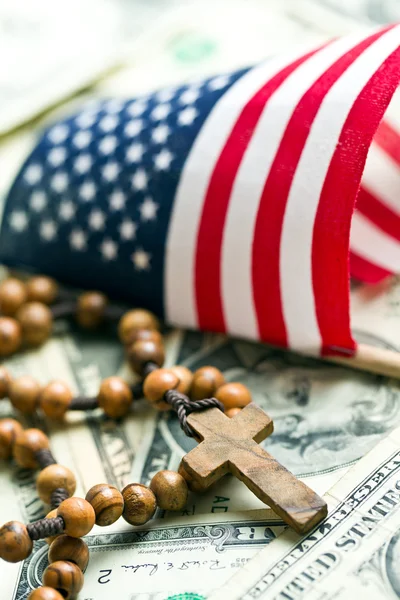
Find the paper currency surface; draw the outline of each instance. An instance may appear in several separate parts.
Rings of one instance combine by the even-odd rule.
[[[341,599],[359,597],[368,599],[389,598],[398,598],[400,594],[399,550],[400,546],[400,429],[399,427],[353,467],[325,496],[329,509],[328,517],[306,536],[302,537],[288,530],[267,549],[262,551],[233,578],[218,591],[211,595],[211,600],[221,600],[226,598],[248,600],[252,599],[287,600],[306,598],[311,600],[336,598]]]

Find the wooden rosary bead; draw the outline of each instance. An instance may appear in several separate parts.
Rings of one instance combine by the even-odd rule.
[[[95,328],[101,324],[104,318],[105,310],[108,303],[108,299],[103,293],[95,291],[90,291],[80,295],[78,299],[77,312],[76,317],[78,322],[82,327],[92,329],[90,328]]]
[[[27,300],[26,286],[23,282],[16,278],[10,278],[6,279],[0,283],[0,312],[4,315],[13,317],[18,310]]]
[[[69,407],[73,398],[73,394],[69,386],[65,383],[63,381],[55,380],[46,385],[43,389],[40,395],[39,402],[40,407],[47,417],[57,419],[62,419]]]
[[[0,356],[7,356],[15,352],[21,345],[22,337],[21,327],[17,320],[9,317],[0,317]]]
[[[149,311],[142,309],[133,309],[123,315],[119,322],[118,329],[118,334],[121,341],[124,345],[128,344],[134,340],[136,332],[140,330],[155,330],[159,329],[159,323],[156,317]]]
[[[49,563],[61,560],[65,560],[76,564],[84,573],[89,561],[89,550],[87,544],[81,539],[62,534],[51,544],[48,554]]]
[[[177,375],[170,369],[161,368],[153,371],[145,379],[143,385],[143,393],[146,399],[157,409],[162,411],[171,410],[171,406],[163,399],[166,391],[177,388],[180,381]]]
[[[112,376],[102,381],[98,395],[98,401],[99,405],[107,415],[113,418],[118,418],[126,415],[129,411],[133,400],[133,396],[130,388],[126,382],[121,378],[116,376]]]
[[[193,375],[193,378],[190,395],[193,400],[199,400],[213,397],[220,386],[221,387],[225,382],[225,378],[219,369],[211,366],[200,367]]]
[[[131,348],[135,342],[139,340],[144,341],[151,341],[159,345],[163,345],[163,338],[161,334],[158,330],[152,329],[154,330],[146,329],[141,329],[139,330],[135,330],[131,335],[129,343],[125,344],[128,353]]]
[[[41,387],[37,381],[32,377],[28,375],[24,375],[15,379],[10,383],[9,390],[9,398],[14,408],[15,408],[25,414],[32,414],[36,409],[38,405],[40,392],[41,392]]]
[[[124,502],[123,518],[131,525],[143,525],[153,517],[157,506],[156,502],[156,498],[153,492],[146,486],[142,484],[137,483],[135,484],[129,484],[122,490],[122,494]]]
[[[17,521],[9,521],[0,528],[0,558],[8,562],[14,563],[19,562],[27,558],[32,553],[33,543],[29,536],[28,531],[25,525]]]
[[[36,589],[32,591],[28,597],[28,600],[64,600],[64,598],[58,591],[53,588],[46,586],[41,587]]]
[[[61,535],[64,535],[62,534],[57,534],[57,535],[46,537],[48,538],[45,538],[46,543],[50,546],[54,541],[56,539]],[[57,517],[57,509],[53,509],[47,514],[45,518],[51,519]]]
[[[73,497],[65,500],[60,504],[57,510],[57,516],[61,516],[64,520],[65,526],[63,532],[72,537],[81,537],[87,534],[93,527],[95,523],[95,513],[91,504],[82,498],[77,497]]]
[[[13,419],[9,418],[5,418],[0,420],[0,459],[7,459],[11,457],[15,440],[18,434],[20,434],[23,430],[23,429],[19,422]]]
[[[15,441],[13,451],[14,458],[18,465],[24,468],[29,468],[33,469],[39,466],[36,459],[35,454],[38,450],[49,448],[49,439],[40,429],[30,428],[32,429],[27,429],[18,434]]]
[[[103,526],[109,526],[118,520],[121,516],[124,509],[124,501],[121,492],[114,486],[107,484],[97,484],[88,491],[85,498],[92,506],[95,512],[96,518],[96,525]]]
[[[231,383],[227,383],[220,387],[215,394],[215,396],[219,401],[223,403],[225,409],[242,408],[250,403],[252,400],[250,392],[246,386],[241,383],[237,382],[233,382]]]
[[[65,488],[70,496],[74,494],[76,487],[76,480],[72,471],[66,467],[58,464],[54,464],[46,467],[39,473],[36,482],[37,492],[42,501],[47,504],[51,504],[51,496],[54,491],[59,488]]]
[[[164,470],[157,473],[152,479],[150,483],[150,488],[156,496],[157,504],[162,510],[177,511],[182,510],[186,505],[188,493],[188,487],[184,478],[177,472],[169,470]]]
[[[0,399],[2,399],[8,396],[9,391],[9,387],[12,380],[11,376],[8,370],[4,366],[0,366]]]
[[[44,585],[56,589],[62,596],[66,600],[70,600],[76,597],[82,588],[84,583],[84,577],[80,568],[75,564],[69,561],[60,560],[50,564],[45,570],[43,574],[43,581]]]
[[[29,279],[25,284],[26,288],[27,297],[29,301],[40,302],[47,305],[52,304],[56,299],[58,295],[58,286],[55,280],[46,276],[36,276]]]
[[[177,365],[170,368],[170,371],[177,375],[179,379],[179,383],[176,389],[180,392],[186,395],[189,394],[190,389],[193,379],[193,375],[191,371],[186,367],[181,365]]]
[[[22,329],[22,335],[24,342],[30,346],[39,346],[47,340],[52,332],[53,322],[52,314],[50,310],[45,304],[38,302],[29,302],[21,307],[16,314],[16,317],[20,324]]]
[[[230,418],[234,417],[236,414],[240,413],[242,409],[237,407],[233,407],[235,408],[232,408],[225,410],[225,415],[229,417]]]
[[[142,377],[144,365],[149,362],[155,363],[157,366],[161,367],[165,359],[164,349],[162,344],[158,344],[152,341],[138,340],[128,349],[128,361],[134,371]]]

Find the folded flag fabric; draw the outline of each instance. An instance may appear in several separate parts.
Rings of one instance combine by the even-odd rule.
[[[389,103],[400,81],[400,26],[389,26],[371,33],[336,39],[310,51],[274,57],[261,65],[134,99],[97,101],[45,131],[15,180],[5,204],[0,237],[0,260],[7,265],[38,270],[76,286],[99,289],[154,311],[169,323],[256,339],[314,354],[352,353],[355,349],[349,318],[349,264],[355,276],[372,282],[400,269],[400,113]]]

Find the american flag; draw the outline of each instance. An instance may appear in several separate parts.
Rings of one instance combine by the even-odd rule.
[[[14,182],[5,205],[0,238],[0,260],[10,266],[35,269],[80,287],[100,289],[152,310],[171,323],[261,340],[309,353],[351,353],[355,348],[349,318],[349,261],[354,275],[372,282],[400,269],[400,111],[395,110],[395,100],[382,120],[400,80],[400,26],[391,26],[373,32],[334,40],[311,50],[274,57],[255,67],[129,100],[111,99],[96,102],[46,130]],[[358,205],[352,221],[357,194]]]

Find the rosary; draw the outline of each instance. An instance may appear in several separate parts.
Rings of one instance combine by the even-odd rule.
[[[120,377],[112,376],[102,381],[97,397],[74,397],[68,385],[58,379],[43,386],[27,375],[13,379],[5,367],[0,366],[0,398],[8,397],[14,408],[28,416],[39,409],[49,418],[61,420],[68,410],[90,410],[100,407],[109,418],[120,419],[129,413],[133,399],[145,398],[158,411],[174,410],[186,435],[194,437],[200,444],[183,457],[178,472],[163,469],[152,478],[149,487],[139,483],[130,483],[121,491],[106,483],[98,483],[87,492],[85,499],[74,496],[76,481],[71,470],[57,463],[51,452],[48,438],[39,428],[24,429],[16,419],[6,418],[0,420],[0,459],[12,458],[21,468],[40,469],[36,483],[38,495],[52,509],[45,518],[27,525],[12,520],[0,527],[0,559],[14,563],[24,560],[31,554],[34,540],[45,539],[49,546],[49,565],[43,573],[43,586],[31,592],[28,600],[59,600],[75,598],[83,586],[85,570],[89,560],[88,546],[82,539],[95,525],[107,527],[122,517],[133,526],[143,525],[153,517],[157,507],[170,511],[180,511],[185,507],[189,490],[196,492],[204,491],[226,474],[231,473],[243,482],[262,501],[267,504],[290,526],[299,533],[308,532],[327,515],[327,504],[258,445],[273,432],[273,423],[270,417],[252,402],[249,390],[242,383],[226,382],[222,373],[213,366],[202,367],[193,373],[183,365],[163,369],[164,351],[157,318],[147,310],[133,309],[124,314],[100,292],[86,292],[75,298],[62,298],[55,280],[44,276],[37,276],[23,282],[13,276],[0,283],[0,355],[4,357],[17,351],[21,346],[34,347],[44,343],[51,334],[54,319],[73,315],[82,327],[92,330],[108,320],[118,320],[118,335],[126,350],[127,361],[142,381],[131,387]]]

